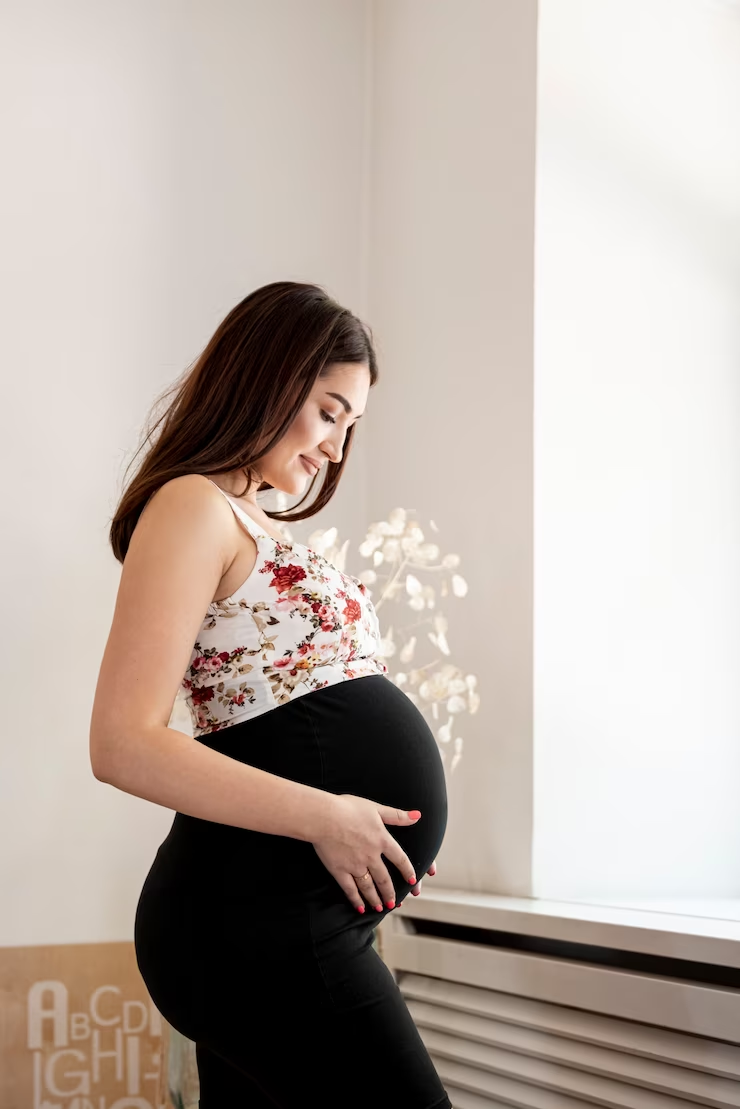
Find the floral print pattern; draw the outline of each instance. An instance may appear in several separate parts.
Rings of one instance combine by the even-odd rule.
[[[387,674],[387,667],[376,653],[380,638],[378,619],[364,585],[357,579],[340,571],[318,553],[301,544],[277,541],[267,534],[224,493],[238,517],[252,534],[258,547],[257,563],[246,582],[231,597],[210,603],[182,683],[196,737],[247,719],[301,695],[343,681],[373,674]]]

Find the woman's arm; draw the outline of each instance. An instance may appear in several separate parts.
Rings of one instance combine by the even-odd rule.
[[[333,832],[333,805],[336,795],[277,776],[214,751],[177,730],[161,725],[128,735],[116,747],[110,746],[104,765],[94,770],[97,778],[124,791],[185,814],[218,823],[314,842]]]
[[[224,498],[201,475],[187,475],[168,482],[155,493],[140,516],[124,562],[112,624],[100,670],[90,724],[90,758],[95,777],[119,789],[180,812],[212,821],[314,842],[331,829],[334,795],[269,773],[228,758],[168,726],[171,710],[207,608],[235,554],[239,533],[234,514]]]

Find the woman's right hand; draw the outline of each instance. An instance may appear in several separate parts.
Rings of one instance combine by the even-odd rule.
[[[380,804],[365,798],[349,794],[334,795],[329,830],[312,844],[319,858],[341,887],[351,903],[359,912],[364,912],[365,902],[377,909],[382,909],[382,902],[390,909],[395,902],[395,893],[391,877],[381,856],[392,862],[411,885],[416,883],[414,868],[403,849],[387,829],[386,825],[408,826],[416,823],[421,815],[417,810],[408,811]],[[368,870],[369,878],[362,879]]]

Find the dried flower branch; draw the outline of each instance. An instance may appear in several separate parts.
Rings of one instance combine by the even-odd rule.
[[[463,740],[459,733],[462,713],[477,713],[480,703],[476,675],[465,673],[450,662],[451,651],[447,637],[448,621],[438,607],[438,598],[467,596],[468,584],[458,570],[461,560],[458,554],[450,553],[440,557],[439,545],[428,541],[409,509],[395,508],[386,520],[371,524],[359,548],[361,557],[372,560],[372,565],[358,575],[379,614],[385,604],[396,603],[418,615],[415,621],[391,624],[381,632],[379,652],[388,667],[388,676],[405,693],[427,718],[439,743],[442,760],[447,766],[447,745],[452,743],[451,774],[462,759]],[[338,546],[336,528],[313,531],[307,545],[323,555],[341,570],[345,569],[348,542]],[[407,669],[424,647],[429,655],[428,643],[434,652],[429,660],[411,669]],[[392,674],[389,661],[396,657],[403,668]],[[425,575],[434,575],[439,586],[423,580]],[[430,521],[431,530],[438,532],[437,525]]]

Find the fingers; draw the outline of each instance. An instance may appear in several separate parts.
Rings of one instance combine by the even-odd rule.
[[[371,880],[356,880],[358,888],[368,902],[373,905],[376,909],[391,908],[395,906],[395,891],[391,877],[384,863],[380,860],[377,865],[372,866],[371,873]]]
[[[388,844],[383,848],[383,855],[391,862],[395,865],[399,872],[410,885],[414,885],[417,880],[414,867],[407,855],[403,850],[397,840],[393,837],[389,836]]]
[[[361,913],[365,913],[365,904],[361,895],[359,894],[357,886],[351,875],[347,875],[344,879],[337,879],[343,891],[354,908]]]
[[[368,873],[368,877],[364,879],[355,879],[356,887],[360,895],[368,905],[370,907],[377,911],[382,911],[383,906],[381,897],[379,894],[372,876]]]
[[[400,825],[409,825],[414,824],[420,819],[422,814],[419,810],[405,810],[388,806],[377,804],[378,811],[382,819],[385,824]]]

